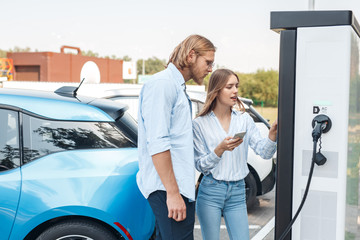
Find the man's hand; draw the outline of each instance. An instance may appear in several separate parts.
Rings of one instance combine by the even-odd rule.
[[[185,218],[186,220],[186,206],[184,201],[180,193],[175,194],[171,194],[167,193],[167,198],[168,216],[169,218],[173,218],[176,221],[183,221]]]
[[[184,201],[181,195],[177,184],[172,165],[171,159],[171,155],[169,149],[167,151],[153,155],[152,157],[155,168],[166,190],[167,196],[168,217],[173,219],[177,221],[183,221],[186,217],[186,206]]]

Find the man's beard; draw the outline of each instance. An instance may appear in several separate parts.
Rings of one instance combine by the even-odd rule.
[[[202,85],[205,77],[207,76],[205,75],[206,76],[197,77],[201,74],[199,72],[198,74],[198,69],[197,69],[192,65],[189,67],[191,72],[191,77],[198,85]]]

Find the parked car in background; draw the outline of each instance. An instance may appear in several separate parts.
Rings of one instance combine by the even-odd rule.
[[[30,90],[0,89],[0,234],[0,240],[33,240],[82,240],[149,239],[154,232],[155,221],[152,211],[147,201],[140,192],[136,183],[136,175],[138,171],[137,124],[127,111],[127,106],[110,100],[76,96],[71,88],[62,88],[55,92],[49,92]]]
[[[264,160],[259,156],[250,148],[248,152],[248,166],[250,171],[249,175],[245,178],[246,187],[247,203],[248,208],[251,208],[256,205],[257,201],[256,196],[262,195],[272,190],[275,183],[275,154],[273,160]],[[104,92],[103,97],[104,98],[127,104],[129,107],[129,113],[137,120],[138,106],[138,99],[141,88],[141,84],[136,88],[129,88],[108,90]],[[263,137],[267,137],[269,131],[270,125],[266,119],[262,117],[260,113],[253,107],[253,102],[251,99],[241,98],[239,99],[244,103],[246,110],[254,120],[256,125],[260,131]],[[202,91],[198,91],[186,90],[192,102],[192,109],[193,119],[197,116],[203,107],[206,97],[206,92]],[[203,176],[197,172],[197,185]]]

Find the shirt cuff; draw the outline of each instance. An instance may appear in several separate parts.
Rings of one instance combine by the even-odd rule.
[[[267,139],[267,144],[269,144],[271,146],[276,146],[277,142],[276,141],[272,141],[268,136]]]
[[[170,149],[171,148],[170,141],[168,138],[163,138],[165,139],[158,139],[152,140],[152,141],[147,143],[148,151],[150,156],[152,156],[159,153],[164,152]]]
[[[216,152],[212,151],[209,156],[209,158],[208,158],[211,163],[218,163],[221,159],[221,157],[219,157],[214,153]]]

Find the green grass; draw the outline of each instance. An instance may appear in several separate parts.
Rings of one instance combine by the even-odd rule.
[[[277,108],[273,107],[267,107],[255,106],[256,110],[266,119],[269,119],[269,123],[272,124],[277,118]]]

